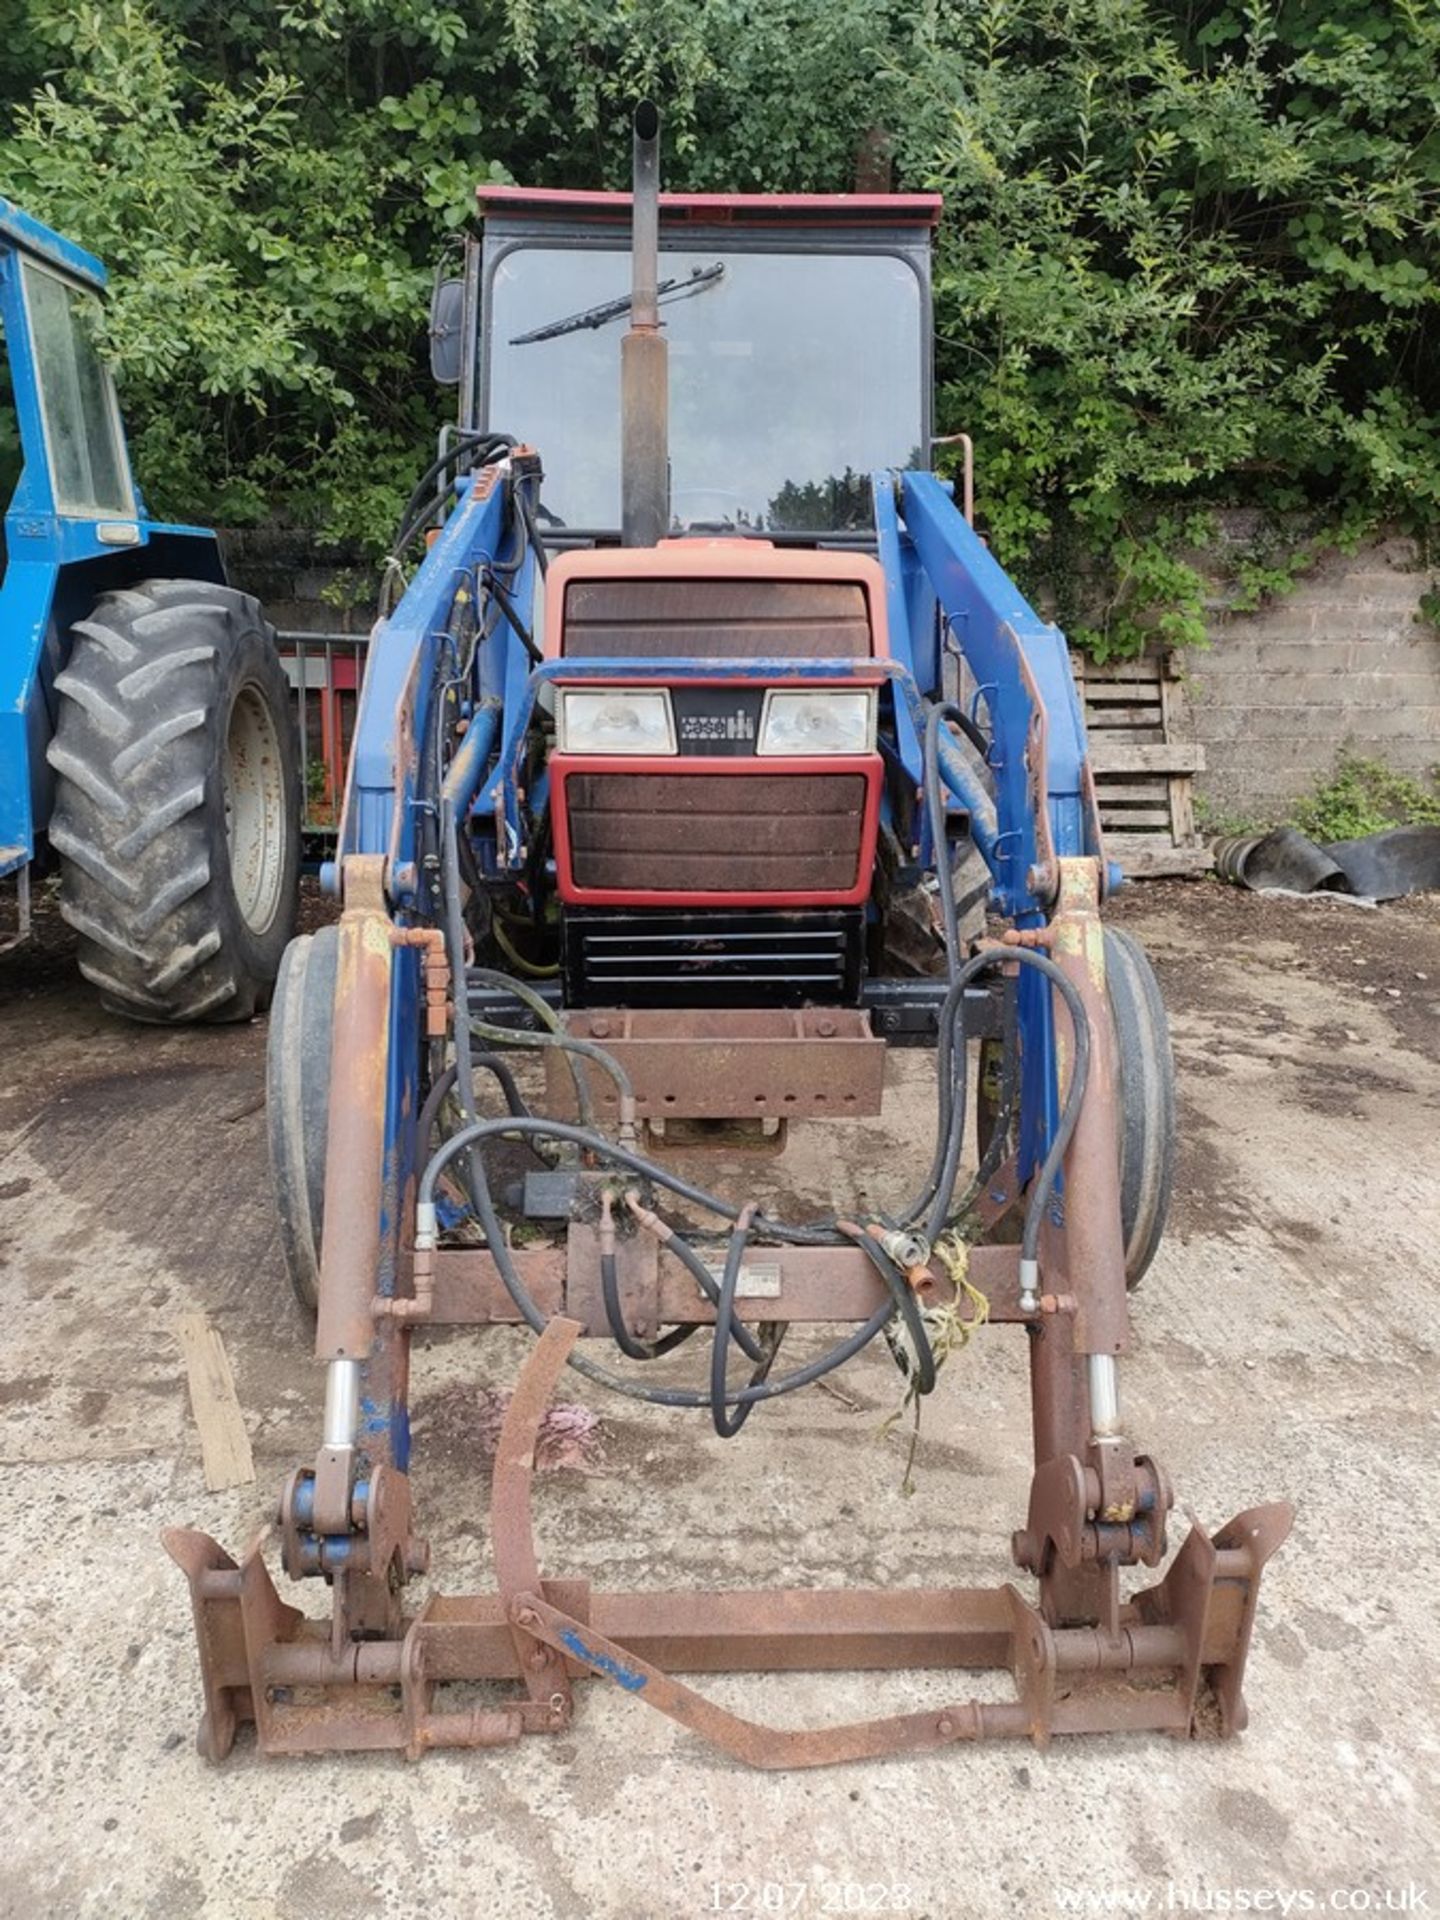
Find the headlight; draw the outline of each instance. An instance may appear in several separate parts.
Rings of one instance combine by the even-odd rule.
[[[666,691],[621,688],[593,689],[561,689],[558,713],[558,740],[561,751],[607,755],[663,755],[676,753],[676,740],[669,696]]]
[[[822,691],[770,690],[766,696],[756,753],[767,756],[855,754],[870,751],[875,739],[875,696],[871,688]]]

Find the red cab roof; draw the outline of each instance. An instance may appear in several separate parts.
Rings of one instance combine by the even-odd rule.
[[[669,221],[703,224],[793,225],[818,224],[936,227],[944,204],[939,194],[661,194],[661,210]],[[476,189],[480,212],[515,212],[532,216],[628,222],[632,196],[628,193],[484,185]]]

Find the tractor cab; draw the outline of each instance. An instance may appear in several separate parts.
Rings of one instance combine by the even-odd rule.
[[[919,764],[905,772],[892,682],[886,578],[876,556],[875,472],[923,467],[931,433],[930,243],[941,205],[937,196],[648,195],[639,195],[484,188],[462,278],[439,290],[432,332],[443,372],[459,386],[459,434],[512,434],[540,452],[536,532],[552,559],[542,598],[544,815],[537,824],[551,855],[529,898],[550,897],[535,961],[558,966],[567,1008],[745,1008],[760,1027],[767,1009],[859,1005],[883,940],[876,884],[895,881],[895,846],[914,841]],[[693,1086],[672,1108],[715,1097]]]
[[[672,532],[721,531],[797,540],[872,533],[870,474],[879,469],[925,466],[931,426],[930,240],[941,207],[937,195],[661,195],[657,300],[669,361],[669,525]],[[465,275],[450,297],[462,427],[518,432],[543,451],[546,475],[542,499],[548,529],[559,539],[615,537],[621,523],[620,347],[630,316],[630,195],[483,188],[483,239],[471,242]]]

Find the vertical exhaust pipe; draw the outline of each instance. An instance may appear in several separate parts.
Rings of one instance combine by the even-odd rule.
[[[668,400],[668,348],[660,328],[658,308],[659,249],[659,110],[648,99],[636,107],[633,126],[632,285],[630,325],[621,346],[622,422],[622,542],[625,546],[654,547],[669,529]]]

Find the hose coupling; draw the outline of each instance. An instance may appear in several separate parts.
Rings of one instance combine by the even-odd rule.
[[[434,1308],[434,1262],[438,1239],[437,1211],[433,1202],[418,1202],[415,1209],[416,1225],[412,1250],[412,1269],[413,1297],[376,1295],[371,1302],[372,1317],[378,1320],[389,1320],[405,1323],[428,1320]]]
[[[661,1245],[665,1245],[674,1237],[673,1231],[659,1215],[643,1205],[638,1190],[630,1189],[625,1193],[625,1201],[628,1209],[639,1225],[653,1236]]]
[[[1037,1259],[1021,1257],[1019,1274],[1020,1288],[1018,1305],[1021,1313],[1027,1315],[1036,1315],[1042,1310],[1039,1292],[1039,1268]]]
[[[931,1245],[923,1235],[903,1230],[876,1230],[872,1227],[871,1233],[891,1261],[905,1271],[913,1286],[915,1269],[927,1269],[931,1256]]]

